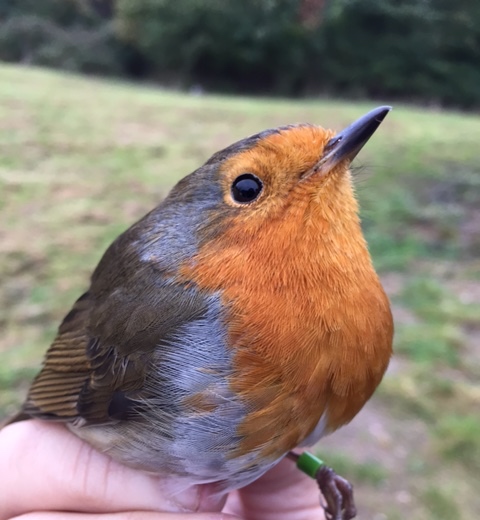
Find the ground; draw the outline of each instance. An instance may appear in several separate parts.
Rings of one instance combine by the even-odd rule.
[[[396,326],[395,355],[388,373],[376,395],[352,423],[317,445],[321,457],[355,484],[360,519],[460,520],[480,517],[480,496],[477,490],[480,465],[480,163],[478,159],[480,116],[396,105],[356,162],[355,174],[365,230],[375,263],[392,302]],[[380,102],[349,103],[330,100],[300,102],[191,95],[19,67],[0,66],[0,328],[0,418],[16,410],[62,317],[87,285],[90,274],[110,240],[159,202],[175,181],[194,169],[220,148],[261,129],[301,121],[341,129]]]

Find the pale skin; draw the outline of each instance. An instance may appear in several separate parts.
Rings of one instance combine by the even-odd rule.
[[[120,465],[107,456],[96,451],[59,425],[37,421],[25,421],[12,424],[0,431],[0,520],[230,520],[241,518],[247,520],[324,520],[324,515],[319,503],[319,492],[316,483],[300,472],[292,461],[285,460],[255,482],[238,492],[231,493],[227,500],[210,500],[206,489],[176,494],[174,501],[169,497],[162,479]]]

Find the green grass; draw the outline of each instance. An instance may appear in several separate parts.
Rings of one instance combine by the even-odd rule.
[[[423,493],[421,498],[423,503],[432,517],[434,517],[438,520],[450,520],[456,518],[461,518],[461,512],[454,498],[450,497],[447,493],[439,491],[439,489],[435,487],[428,487]]]
[[[431,364],[444,364],[452,366],[459,366],[462,362],[462,348],[464,341],[465,329],[480,323],[480,303],[463,303],[452,291],[447,289],[438,279],[425,275],[421,277],[412,277],[407,280],[400,295],[397,300],[414,312],[419,323],[398,326],[396,338],[397,352],[405,354],[415,361],[424,362]]]
[[[342,453],[328,453],[324,455],[319,446],[319,457],[323,457],[325,464],[335,469],[338,474],[358,484],[365,484],[371,486],[378,487],[385,482],[388,476],[388,472],[379,461],[371,460],[367,460],[362,462],[358,462]]]
[[[480,416],[472,414],[466,415],[456,413],[449,415],[444,415],[436,426],[435,431],[439,448],[442,453],[453,463],[462,463],[469,467],[478,474],[480,473]]]
[[[396,325],[396,358],[377,396],[353,424],[332,438],[333,450],[318,447],[324,459],[355,481],[360,518],[416,519],[480,518],[480,499],[474,483],[478,481],[480,442],[480,261],[480,163],[478,159],[480,116],[400,106],[395,107],[355,162],[355,173],[365,230],[375,262],[392,301]],[[13,412],[21,400],[62,317],[88,284],[88,277],[111,240],[160,201],[174,182],[204,162],[212,153],[238,139],[265,128],[302,121],[340,129],[378,104],[373,102],[353,103],[328,100],[293,101],[217,96],[198,96],[6,65],[0,66],[0,330],[0,417]]]

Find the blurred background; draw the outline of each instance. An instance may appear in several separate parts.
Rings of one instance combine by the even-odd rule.
[[[480,1],[471,0],[245,0],[239,2],[220,0],[1,0],[0,11],[0,418],[16,410],[62,318],[86,286],[91,272],[110,241],[159,202],[177,180],[203,163],[212,153],[238,139],[262,129],[295,122],[310,122],[339,130],[380,103],[392,103],[394,109],[354,163],[364,227],[376,265],[392,301],[396,325],[395,358],[376,396],[350,425],[317,446],[322,458],[354,483],[361,520],[443,520],[480,518],[480,257]]]

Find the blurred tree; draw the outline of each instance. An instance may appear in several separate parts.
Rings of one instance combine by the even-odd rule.
[[[325,53],[318,65],[322,76],[327,79],[330,90],[338,90],[361,96],[369,94],[375,96],[385,95],[411,97],[416,94],[421,94],[429,88],[428,70],[434,55],[434,39],[432,29],[436,15],[431,9],[429,0],[404,0],[400,3],[396,0],[337,0],[332,3],[329,15],[324,25]]]
[[[453,3],[449,0],[436,0],[435,5],[439,12],[439,17],[436,32],[439,43],[439,48],[436,73],[439,80],[435,86],[438,90],[440,99],[450,104],[460,103],[464,106],[480,105],[480,2],[476,0],[457,0]]]
[[[0,19],[5,20],[9,18],[18,17],[25,15],[41,18],[49,21],[53,24],[63,26],[67,26],[72,25],[81,20],[84,24],[89,17],[89,13],[88,2],[81,0],[2,0],[0,3]]]
[[[0,0],[0,59],[60,67],[76,71],[127,75],[131,77],[150,77],[163,83],[185,87],[200,84],[208,89],[288,95],[317,94],[356,97],[386,97],[465,107],[480,106],[480,2],[476,0],[303,0],[245,0],[241,2],[215,0]]]
[[[118,53],[118,45],[111,21],[105,21],[95,9],[92,2],[83,0],[3,0],[0,4],[0,60],[51,66],[81,72],[112,74],[118,74],[122,72],[121,62]],[[97,0],[95,4],[113,4],[104,0]]]
[[[359,96],[385,96],[406,98],[412,100],[424,100],[469,106],[480,103],[480,3],[476,0],[461,0],[454,2],[446,0],[337,0],[331,0],[323,28],[324,47],[325,53],[317,63],[321,77],[326,78],[329,90]]]
[[[299,13],[299,19],[301,23],[309,27],[314,28],[318,27],[321,23],[327,2],[327,0],[303,0],[300,2]]]
[[[149,60],[154,74],[164,80],[169,79],[185,84],[201,83],[227,90],[264,90],[285,94],[294,94],[300,92],[313,48],[310,28],[300,23],[298,0],[245,0],[241,2],[228,2],[218,0],[117,0],[117,19],[121,37],[136,47]]]

